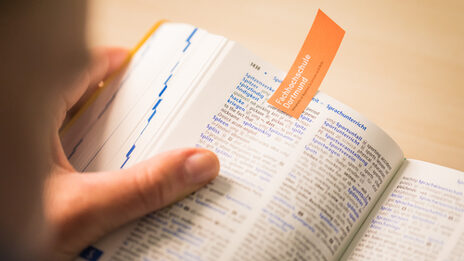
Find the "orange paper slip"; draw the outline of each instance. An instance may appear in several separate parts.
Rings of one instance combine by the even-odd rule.
[[[334,22],[324,13],[319,9],[316,17],[301,49],[288,73],[278,88],[268,101],[272,105],[293,117],[298,118],[310,102],[316,93],[323,79],[326,74],[343,38],[345,31]]]

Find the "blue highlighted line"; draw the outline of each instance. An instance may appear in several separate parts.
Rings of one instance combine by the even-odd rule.
[[[142,135],[147,128],[149,124],[153,117],[156,113],[157,112],[156,109],[160,103],[162,99],[159,99],[152,109],[153,111],[152,113],[147,120],[147,122],[143,129],[142,130],[139,134],[135,142],[136,143]]]
[[[130,158],[131,153],[132,153],[135,148],[135,144],[133,145],[132,146],[126,155],[126,159],[122,165],[121,165],[120,169],[122,169],[126,163],[127,163]]]
[[[135,148],[135,143],[130,149],[129,151],[126,155],[126,157],[129,157],[131,153],[132,153]]]
[[[186,40],[187,44],[184,49],[183,52],[185,52],[187,50],[191,43],[190,41],[194,34],[197,32],[198,28],[195,28]]]
[[[155,114],[156,112],[156,111],[155,109],[148,119],[148,123],[147,124],[149,123]]]
[[[167,89],[167,84],[168,82],[171,78],[173,74],[170,74],[164,83],[164,87],[163,88],[159,94],[159,97],[161,97],[166,89]]]
[[[164,85],[166,86],[168,81],[170,80],[173,74],[170,74],[166,80],[165,79]]]
[[[129,159],[130,158],[126,158],[126,159],[121,166],[120,169],[122,169]]]
[[[159,97],[161,97],[166,89],[168,87],[165,85],[159,94]]]
[[[162,100],[163,99],[159,99],[153,107],[152,110],[156,110],[156,109]]]
[[[135,148],[135,143],[137,142],[144,132],[153,118],[157,111],[157,108],[163,99],[159,98],[155,104],[152,108],[152,112],[148,119],[146,124],[142,130],[139,134],[134,143],[126,155],[126,158],[120,168],[122,169],[128,161],[130,159],[130,155],[133,151]],[[178,65],[179,61],[173,66],[170,71],[170,74],[165,81],[163,85],[164,85],[158,96],[159,97],[163,95],[167,88],[167,85],[169,81],[172,77],[173,76],[173,72]],[[186,40],[187,44],[183,51],[184,53],[188,47],[189,47],[191,43],[190,41],[193,36],[197,31],[197,28],[195,28]],[[111,100],[110,101],[114,100],[114,95]]]
[[[146,124],[142,130],[139,134],[134,143],[134,144],[126,155],[126,158],[120,168],[122,169],[128,161],[130,157],[130,155],[135,148],[135,145],[146,129],[153,118],[157,111],[157,108],[163,99],[159,98],[155,104],[152,108],[152,112],[148,119]],[[166,89],[168,81],[170,80],[173,74],[170,74],[164,83],[164,87],[160,93],[159,92],[159,96],[160,98]]]

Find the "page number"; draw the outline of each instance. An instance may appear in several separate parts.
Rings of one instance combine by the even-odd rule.
[[[261,67],[262,66],[258,66],[260,65],[253,63],[255,62],[251,62],[250,65],[250,66],[259,71]]]

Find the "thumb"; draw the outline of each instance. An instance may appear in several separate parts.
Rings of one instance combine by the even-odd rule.
[[[138,204],[131,204],[132,211],[135,213],[144,214],[163,207],[191,193],[210,181],[218,175],[219,169],[219,161],[215,154],[208,150],[202,149],[181,149],[161,154],[153,158],[125,170],[120,171],[121,180],[119,181],[127,185],[128,193],[137,196],[137,200]],[[116,180],[114,186],[119,186]]]
[[[128,169],[111,172],[104,172],[91,174],[57,175],[51,186],[67,191],[59,194],[65,196],[55,200],[52,209],[51,218],[55,224],[59,224],[57,237],[63,248],[61,252],[72,254],[76,249],[80,249],[93,242],[105,234],[134,219],[161,208],[187,195],[208,182],[218,175],[219,169],[219,161],[215,154],[207,150],[194,148],[190,149],[180,149],[160,154],[150,159],[140,163]]]
[[[115,227],[136,218],[163,207],[187,195],[196,190],[217,176],[219,171],[219,162],[215,154],[207,150],[201,149],[181,149],[160,154],[150,159],[140,163],[128,169],[95,175],[85,175],[89,177],[94,176],[94,186],[98,187],[98,193],[92,197],[97,211],[106,218],[112,217]]]

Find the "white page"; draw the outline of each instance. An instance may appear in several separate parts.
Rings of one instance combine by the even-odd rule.
[[[405,160],[392,183],[369,217],[362,229],[358,234],[343,259],[355,260],[464,260],[464,173],[429,163],[415,160]]]
[[[223,38],[212,36],[203,31],[194,35],[202,38],[189,38],[194,27],[182,26],[183,30],[173,32],[182,44],[171,45],[153,40],[147,42],[171,50],[172,45],[180,57],[167,60],[169,65],[159,69],[159,75],[143,86],[155,87],[154,95],[164,88],[164,83],[173,71],[177,76],[169,79],[169,88],[174,91],[165,93],[166,102],[156,114],[155,121],[147,125],[152,106],[158,101],[142,94],[137,102],[118,94],[123,103],[116,98],[105,112],[109,120],[100,121],[86,134],[94,140],[86,146],[79,145],[77,153],[87,158],[87,150],[93,156],[85,162],[87,170],[114,169],[127,166],[167,149],[189,146],[207,147],[217,153],[221,161],[220,177],[200,191],[182,201],[160,211],[149,215],[115,232],[88,249],[88,253],[103,253],[101,260],[178,259],[231,260],[235,258],[239,260],[307,258],[335,259],[341,252],[400,163],[403,156],[397,145],[379,128],[351,109],[326,95],[319,93],[302,116],[296,121],[265,102],[279,85],[284,74],[232,42],[224,43]],[[158,64],[151,60],[137,69],[141,77]],[[191,39],[191,48],[188,54],[184,54],[186,39]],[[121,110],[122,104],[132,104],[131,110]],[[304,197],[312,197],[312,204],[305,204]],[[124,113],[131,118],[120,117]],[[315,194],[310,196],[307,188]],[[163,34],[170,34],[167,28]]]
[[[364,188],[364,200],[369,201],[361,207],[357,217],[349,224],[350,228],[338,239],[338,243],[329,250],[315,234],[305,239],[314,242],[327,258],[332,259],[338,255],[359,225],[378,195],[400,163],[403,156],[397,145],[377,127],[349,108],[320,92],[300,119],[293,119],[267,104],[266,100],[279,85],[284,74],[234,43],[228,43],[191,94],[191,98],[169,118],[170,125],[156,139],[146,136],[152,143],[144,153],[134,153],[134,159],[141,159],[167,149],[194,145],[211,149],[217,153],[221,161],[220,177],[200,191],[169,207],[145,217],[108,237],[94,246],[104,253],[101,260],[178,259],[220,260],[245,259],[254,260],[280,256],[292,247],[281,245],[273,249],[271,243],[283,238],[296,244],[301,237],[283,230],[271,236],[268,232],[277,231],[276,220],[303,232],[311,225],[302,218],[295,218],[296,212],[280,213],[274,212],[282,201],[282,188],[292,176],[306,183],[311,173],[297,172],[292,168],[300,168],[303,161],[308,161],[307,151],[317,152],[322,162],[334,162],[337,157],[353,162],[352,168],[384,176],[380,178],[363,178],[357,182],[360,186],[353,192],[350,184],[341,194],[348,195]],[[380,172],[374,170],[372,164],[367,162],[365,167],[358,159],[342,156],[331,156],[327,147],[335,142],[351,142],[350,148],[373,154],[368,158],[386,162],[389,167]],[[305,193],[300,185],[293,194],[287,194],[288,205],[308,211],[295,193]],[[328,109],[329,104],[360,122],[365,129],[342,117],[333,110]],[[252,252],[248,247],[250,234],[256,234],[260,239]],[[317,144],[313,139],[318,135],[328,135],[335,132],[336,139],[323,141],[319,136]],[[356,146],[352,135],[341,128],[348,128],[362,137]],[[268,247],[271,257],[256,250]],[[330,208],[330,200],[319,197],[318,202],[326,202]],[[308,251],[300,254],[307,256],[315,254]],[[263,223],[260,230],[256,231],[257,223]],[[341,185],[343,177],[339,176],[337,184]],[[319,194],[332,192],[320,190]],[[330,131],[331,127],[340,131]],[[333,176],[342,174],[341,170]],[[338,137],[343,132],[344,138]],[[351,172],[347,176],[355,175]]]
[[[103,91],[97,99],[62,136],[62,142],[66,153],[72,165],[79,171],[93,171],[117,169],[126,164],[130,165],[130,155],[139,149],[143,149],[145,144],[139,142],[141,137],[155,135],[161,128],[170,112],[183,98],[192,86],[195,79],[205,70],[205,66],[219,53],[225,42],[223,37],[211,35],[190,25],[168,23],[162,25],[141,47],[123,73],[109,84]]]

